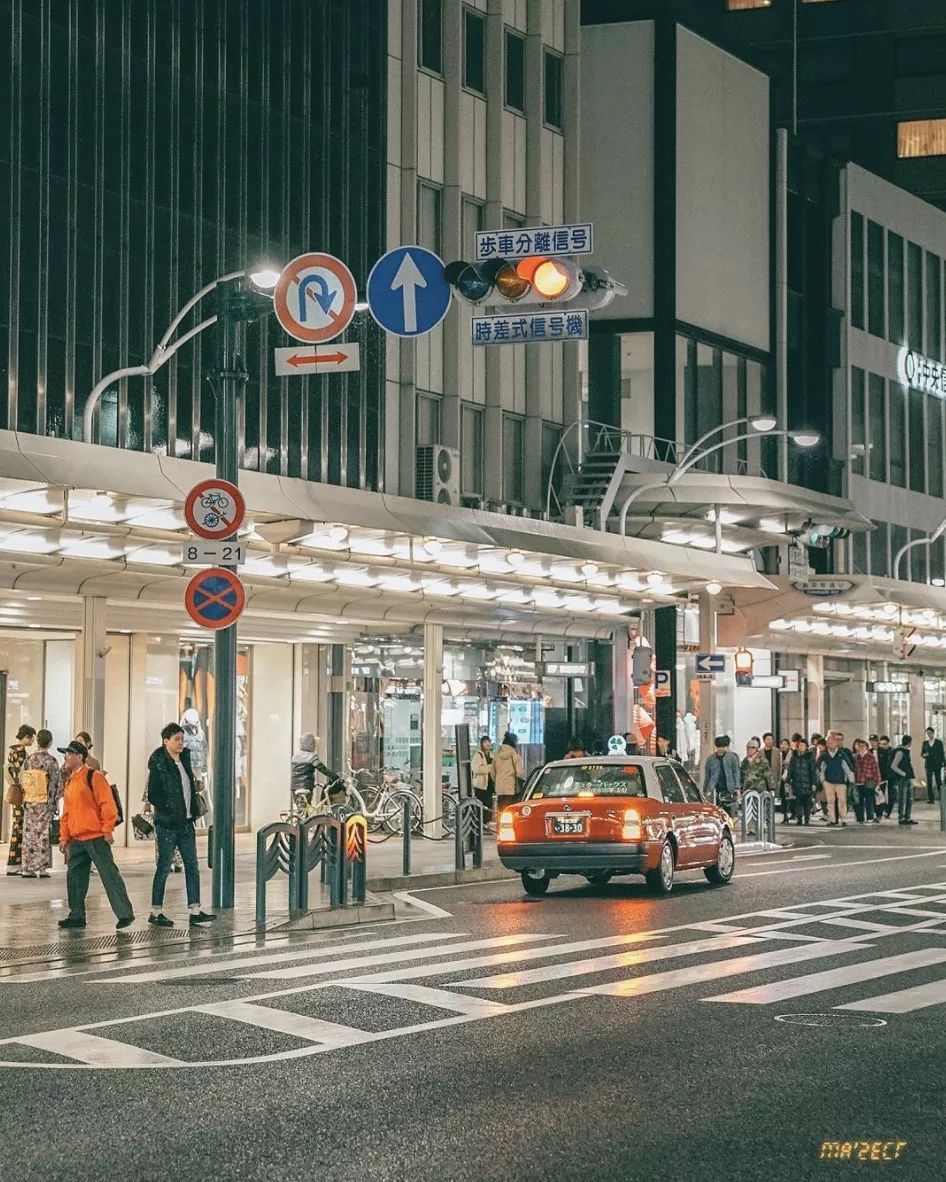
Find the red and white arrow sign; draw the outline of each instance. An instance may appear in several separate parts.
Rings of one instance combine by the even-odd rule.
[[[357,343],[345,344],[334,342],[330,345],[316,346],[298,346],[274,349],[275,371],[278,376],[336,373],[356,371],[360,369],[360,348]]]

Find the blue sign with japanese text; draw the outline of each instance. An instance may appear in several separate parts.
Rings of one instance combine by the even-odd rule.
[[[542,255],[550,256],[593,253],[593,223],[584,223],[564,226],[511,229],[476,232],[474,247],[474,261],[480,262],[496,258],[514,259]]]
[[[500,344],[522,344],[549,341],[582,340],[588,338],[588,314],[586,310],[564,311],[481,316],[474,316],[471,320],[471,343],[476,346]]]

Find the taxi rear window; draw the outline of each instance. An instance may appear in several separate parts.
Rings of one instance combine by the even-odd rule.
[[[529,796],[531,800],[536,799],[582,795],[599,796],[635,796],[642,797],[646,795],[643,773],[640,765],[630,764],[587,764],[565,767],[550,767],[543,770]]]

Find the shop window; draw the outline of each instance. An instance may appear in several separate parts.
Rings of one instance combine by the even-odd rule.
[[[937,359],[942,357],[941,336],[941,262],[937,255],[927,252],[925,256],[926,262],[926,327],[925,352],[927,356]]]
[[[867,239],[868,271],[868,331],[873,335],[885,337],[885,293],[884,270],[884,228],[873,221],[869,221]]]
[[[903,488],[907,488],[906,412],[907,408],[904,388],[895,383],[890,383],[888,403],[889,461],[889,482]],[[872,382],[876,375],[871,375]]]
[[[464,86],[479,93],[485,93],[485,16],[481,13],[466,7],[464,11]]]
[[[504,499],[508,504],[521,505],[524,499],[523,463],[524,455],[524,421],[520,418],[508,414],[503,416],[503,475]]]
[[[425,182],[418,182],[417,216],[419,244],[438,254],[442,253],[442,194],[440,189]]]
[[[910,487],[912,491],[925,492],[925,461],[926,455],[924,417],[924,405],[926,397],[922,392],[903,390],[902,396],[908,405],[909,431],[910,431],[909,446]]]
[[[944,493],[943,468],[943,403],[941,399],[934,397],[927,399],[926,412],[927,475],[927,491],[930,496],[942,497]]]
[[[755,9],[767,8],[771,7],[771,0],[727,0],[727,9],[730,11],[737,11]]]
[[[907,281],[907,294],[908,316],[907,337],[910,347],[919,351],[923,350],[923,253],[919,246],[913,243],[908,243],[907,260],[908,264]]]
[[[420,66],[437,73],[442,73],[443,67],[442,0],[418,0],[419,5],[418,20],[418,58]]]
[[[887,438],[885,382],[883,378],[871,373],[868,380],[869,402],[869,475],[872,480],[887,482]]]
[[[850,231],[851,271],[851,320],[853,327],[864,329],[865,288],[864,277],[864,221],[862,215],[852,211]]]
[[[561,56],[545,50],[544,57],[544,122],[551,127],[561,130],[563,126],[563,60]]]
[[[904,329],[904,242],[901,236],[888,231],[887,251],[888,315],[888,333],[890,341],[901,345],[905,342]]]
[[[875,523],[875,529],[871,532],[869,540],[869,570],[871,575],[885,577],[888,571],[888,524],[882,523]]]
[[[899,158],[914,158],[946,155],[946,118],[898,122],[897,133],[897,153]]]
[[[463,404],[461,411],[461,492],[463,496],[482,497],[483,493],[483,413],[476,407]]]
[[[852,367],[851,374],[851,420],[850,461],[852,474],[865,475],[866,469],[865,372],[860,368]]]
[[[522,114],[524,110],[525,79],[525,38],[507,29],[505,33],[505,106]]]
[[[435,445],[441,443],[441,399],[435,395],[418,393],[416,408],[416,443],[418,447]]]

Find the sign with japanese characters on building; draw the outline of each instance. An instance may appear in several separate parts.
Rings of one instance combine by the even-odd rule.
[[[562,226],[508,229],[497,231],[484,231],[475,233],[475,262],[481,262],[492,259],[512,259],[543,255],[547,256],[560,255],[585,254],[593,252],[593,223]]]
[[[471,317],[471,339],[474,346],[509,344],[520,344],[550,341],[581,340],[588,338],[588,313],[584,310],[563,311],[479,316]]]
[[[946,365],[904,347],[899,351],[897,366],[899,380],[905,386],[933,394],[941,398],[946,398]]]

